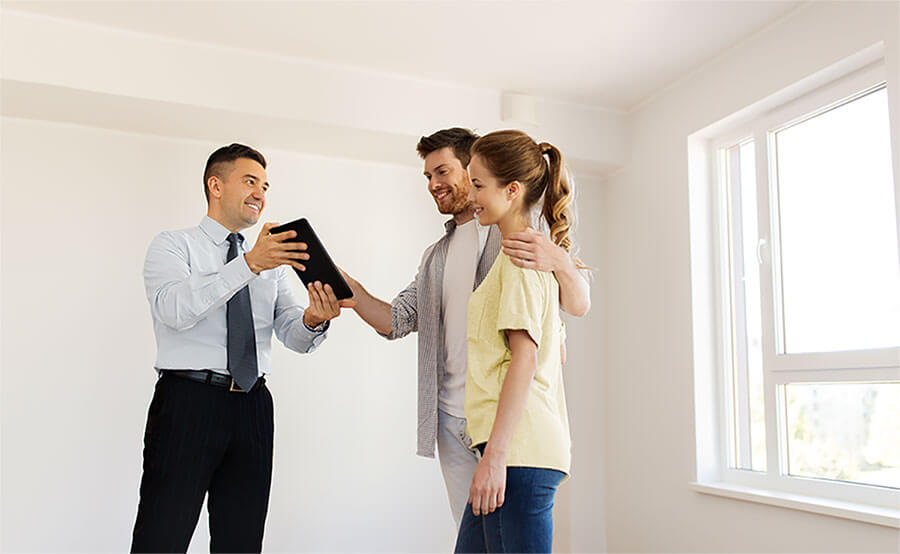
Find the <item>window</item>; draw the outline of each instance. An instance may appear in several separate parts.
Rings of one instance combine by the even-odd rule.
[[[780,258],[778,270],[780,289],[779,353],[824,352],[863,350],[900,346],[900,274],[898,270],[896,223],[894,212],[887,88],[880,85],[825,111],[771,133],[777,210],[772,210],[771,217],[778,232]]]
[[[731,339],[730,381],[731,419],[729,442],[729,467],[751,470],[765,471],[767,466],[766,454],[764,397],[760,299],[760,278],[757,266],[758,233],[755,164],[755,143],[750,139],[722,150],[723,181],[727,197],[729,268]]]
[[[787,427],[787,475],[816,478],[887,487],[896,489],[900,480],[900,443],[898,439],[900,396],[900,383],[797,383],[784,386],[785,423]]]
[[[695,333],[708,332],[708,345],[695,338],[695,348],[712,349],[709,372],[697,371],[699,407],[713,394],[712,423],[704,423],[698,407],[698,483],[716,482],[809,499],[865,505],[885,516],[869,520],[898,527],[900,499],[900,263],[888,97],[882,62],[869,65],[774,106],[769,103],[741,122],[701,137],[702,157],[705,173],[692,169],[692,220],[705,212],[713,217],[710,226],[692,221],[693,268],[710,273],[707,295],[701,276],[693,283],[695,296],[710,298],[709,325],[695,324]],[[706,183],[706,197],[695,192],[697,182]],[[704,243],[712,262],[703,266]],[[695,298],[695,313],[704,314],[703,306]],[[704,378],[715,385],[705,388]]]

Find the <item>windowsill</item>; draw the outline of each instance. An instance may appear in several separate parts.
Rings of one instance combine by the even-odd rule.
[[[724,483],[705,483],[691,482],[688,487],[700,493],[732,498],[740,500],[760,503],[858,521],[895,528],[900,528],[900,509],[891,509],[847,502],[773,491]]]

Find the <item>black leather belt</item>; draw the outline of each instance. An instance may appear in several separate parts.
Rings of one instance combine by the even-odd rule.
[[[245,392],[236,384],[231,376],[208,370],[162,370],[161,375],[170,375],[228,389],[231,392]],[[259,377],[251,390],[255,390],[265,384],[265,377]]]

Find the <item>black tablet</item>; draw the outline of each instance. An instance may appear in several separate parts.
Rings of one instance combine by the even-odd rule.
[[[274,228],[270,230],[270,234],[276,234],[291,230],[296,232],[297,236],[286,241],[291,242],[302,242],[308,245],[306,251],[310,258],[299,262],[307,268],[304,272],[293,268],[308,289],[309,284],[319,280],[322,284],[330,284],[338,300],[352,297],[352,291],[345,281],[306,218],[301,218]]]

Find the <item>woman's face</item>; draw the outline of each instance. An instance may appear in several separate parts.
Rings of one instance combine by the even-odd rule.
[[[508,187],[493,175],[487,168],[478,154],[471,158],[468,170],[472,185],[471,192],[469,198],[472,202],[475,210],[475,216],[480,224],[486,226],[493,225],[503,220],[513,207],[513,201],[508,193]]]

